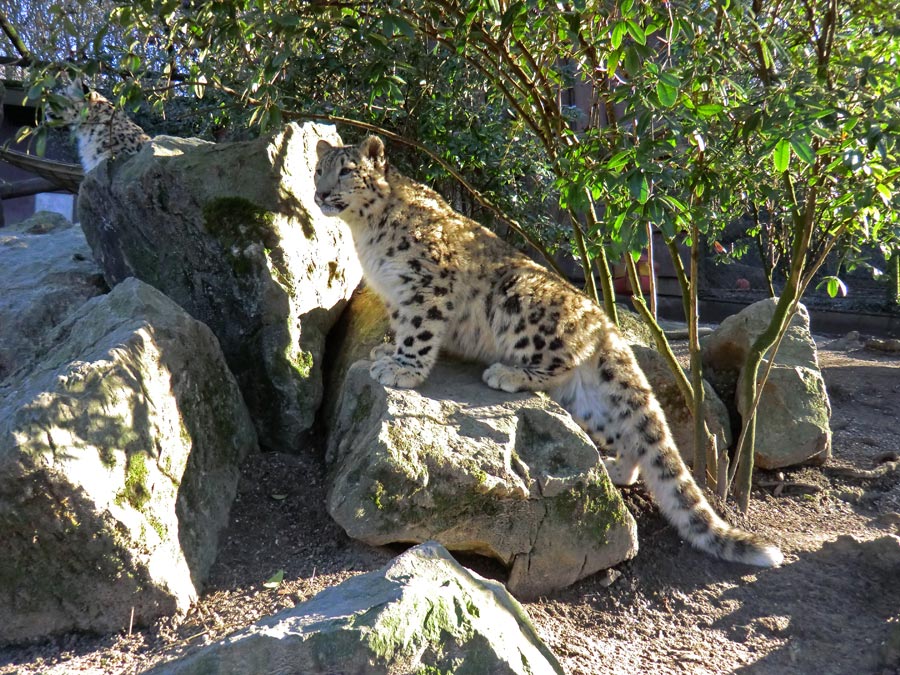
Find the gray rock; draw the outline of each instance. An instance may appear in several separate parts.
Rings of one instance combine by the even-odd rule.
[[[729,370],[739,370],[752,345],[758,337],[768,326],[772,318],[777,302],[775,298],[768,298],[749,305],[740,312],[727,318],[710,334],[701,339],[704,366],[716,371]],[[787,332],[777,352],[776,363],[783,365],[794,365],[807,366],[811,363],[817,363],[817,352],[815,343],[810,332],[809,313],[801,303],[797,313],[792,319]]]
[[[3,229],[2,234],[27,234],[38,235],[47,234],[71,228],[73,225],[66,217],[58,213],[49,211],[37,211],[31,216],[25,219]]]
[[[372,348],[386,340],[390,333],[389,319],[384,305],[375,292],[362,285],[352,296],[347,307],[329,335],[329,368],[325,375],[325,393],[321,415],[327,427],[333,427],[340,402],[343,385],[348,371],[352,365],[361,360],[368,359]]]
[[[775,365],[769,374],[759,403],[755,447],[755,464],[760,468],[770,470],[806,463],[822,464],[831,456],[830,405],[822,375],[818,368]],[[741,381],[739,377],[737,403],[740,410],[746,403],[741,392]],[[760,382],[766,365],[765,361],[760,368]]]
[[[642,370],[647,377],[654,393],[665,413],[668,424],[680,453],[687,463],[693,463],[694,437],[693,416],[664,357],[654,349],[632,344],[632,349]],[[732,435],[728,409],[718,397],[712,386],[704,380],[705,404],[705,418],[709,431],[717,438],[717,448],[721,449],[731,447]]]
[[[0,231],[0,382],[15,370],[28,364],[48,333],[72,311],[89,299],[108,290],[99,269],[93,260],[81,229],[73,226],[55,213],[56,218],[46,219],[36,214],[33,218]]]
[[[653,348],[655,343],[652,333],[649,327],[637,313],[620,307],[617,311],[619,322],[619,329],[627,343],[633,346],[639,346]]]
[[[758,466],[768,469],[780,468],[806,462],[821,463],[831,456],[830,405],[817,359],[816,347],[809,328],[809,314],[801,304],[778,350],[769,380],[761,397],[758,415],[755,462]],[[721,398],[731,409],[734,428],[740,427],[739,410],[743,409],[744,402],[739,395],[744,363],[753,343],[768,326],[774,313],[776,299],[767,299],[750,305],[739,313],[725,319],[713,333],[701,340],[705,373]],[[760,378],[765,371],[768,361],[764,359],[759,372]]]
[[[88,240],[111,286],[133,275],[161,290],[213,330],[240,385],[263,445],[282,451],[298,451],[304,434],[311,426],[322,396],[321,370],[325,337],[362,276],[347,229],[338,219],[324,217],[312,201],[316,142],[323,136],[335,144],[339,140],[332,126],[290,124],[273,136],[240,143],[213,144],[193,139],[158,137],[125,162],[103,163],[82,182],[78,213]]]
[[[382,570],[355,577],[323,591],[306,602],[279,613],[229,637],[151,671],[155,675],[244,675],[250,673],[302,673],[306,675],[402,675],[418,673],[562,675],[563,671],[557,659],[541,641],[521,606],[497,583],[485,579],[457,564],[442,546],[431,541],[405,552]]]
[[[601,465],[596,448],[565,411],[545,396],[527,393],[509,394],[493,390],[482,384],[480,366],[440,361],[425,384],[415,391],[387,388],[370,379],[366,360],[353,365],[347,373],[337,417],[330,431],[327,459],[332,474],[327,506],[331,515],[352,537],[374,545],[435,539],[452,550],[470,551],[494,557],[510,568],[509,589],[520,598],[532,598],[564,587],[634,555],[637,549],[635,524]]]
[[[0,643],[32,639],[69,630],[116,631],[127,627],[133,614],[135,626],[190,606],[214,559],[219,532],[225,525],[237,485],[239,462],[256,447],[254,428],[213,333],[156,290],[132,278],[108,294],[88,301],[59,326],[33,368],[15,373],[0,390]]]

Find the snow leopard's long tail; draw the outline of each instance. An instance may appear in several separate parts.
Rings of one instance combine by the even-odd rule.
[[[617,455],[615,460],[607,460],[607,467],[614,483],[627,484],[636,480],[638,470],[663,515],[674,525],[681,536],[697,548],[721,559],[764,567],[780,566],[784,558],[778,547],[753,534],[732,526],[716,514],[694,481],[676,447],[661,408],[629,349],[625,347],[603,357],[597,368],[582,366],[567,384],[553,392],[553,397],[570,412],[603,452]]]

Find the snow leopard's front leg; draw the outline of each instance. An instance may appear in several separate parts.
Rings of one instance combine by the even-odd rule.
[[[523,330],[518,336],[514,333],[507,337],[507,356],[503,362],[493,363],[483,372],[482,379],[490,387],[508,392],[529,391],[541,391],[553,389],[569,379],[577,363],[573,355],[567,348],[562,338],[533,330]]]
[[[369,371],[372,378],[386,386],[405,388],[413,388],[424,382],[435,363],[446,329],[447,316],[436,300],[428,301],[420,292],[389,314],[391,326],[394,336],[394,345],[378,345],[371,351],[375,360]]]

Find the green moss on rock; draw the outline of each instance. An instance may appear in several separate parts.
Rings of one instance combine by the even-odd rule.
[[[259,269],[266,257],[271,262],[273,274],[281,284],[290,287],[292,283],[292,275],[285,261],[274,227],[274,214],[246,199],[239,197],[222,197],[206,203],[203,208],[204,229],[216,238],[222,246],[224,253],[237,277],[243,277]]]
[[[123,488],[116,496],[116,503],[121,504],[127,503],[140,512],[150,499],[150,494],[146,484],[148,473],[145,454],[141,452],[135,452],[127,457],[125,482]]]
[[[293,360],[293,364],[296,371],[303,379],[308,379],[314,364],[314,358],[312,353],[308,351],[299,350],[297,357]]]
[[[615,525],[624,525],[626,521],[623,503],[607,477],[594,471],[590,474],[589,478],[568,491],[549,501],[549,505],[563,521],[570,523],[585,535],[597,541],[606,543],[609,530]]]

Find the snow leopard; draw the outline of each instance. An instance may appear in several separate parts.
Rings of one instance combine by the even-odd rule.
[[[150,139],[143,129],[130,119],[101,94],[92,90],[85,90],[80,81],[74,81],[64,90],[65,106],[51,106],[46,115],[48,121],[57,122],[69,127],[77,142],[79,155],[84,172],[89,172],[103,160],[133,154],[139,151]]]
[[[437,192],[400,174],[387,160],[383,140],[371,135],[355,146],[336,147],[321,139],[316,147],[318,158],[315,174],[315,201],[325,215],[339,217],[349,226],[367,284],[379,295],[388,310],[394,341],[374,348],[369,375],[384,386],[412,388],[424,382],[441,351],[487,364],[482,379],[490,387],[508,392],[543,390],[565,409],[597,445],[610,478],[616,486],[633,484],[640,475],[661,511],[687,542],[717,558],[764,567],[779,566],[784,557],[777,546],[725,522],[711,507],[682,460],[657,399],[625,339],[603,310],[579,290],[526,256],[486,228],[454,210]]]

